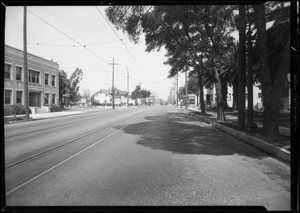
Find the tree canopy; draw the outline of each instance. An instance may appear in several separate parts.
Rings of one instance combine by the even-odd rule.
[[[83,71],[81,69],[77,68],[76,69],[71,75],[70,78],[70,91],[71,97],[70,97],[72,101],[78,101],[82,98],[81,97],[79,93],[79,87],[80,89],[79,83],[81,82],[83,74]]]
[[[136,99],[141,98],[139,99],[144,99],[148,97],[150,97],[151,93],[150,91],[143,89],[141,89],[140,85],[137,85],[134,91],[132,91],[131,96],[132,99]]]
[[[276,115],[279,109],[281,91],[289,68],[290,16],[289,12],[290,7],[288,2],[262,2],[261,4],[245,5],[246,13],[245,17],[247,30],[246,40],[253,43],[253,56],[250,60],[250,44],[237,55],[238,47],[232,35],[233,31],[237,31],[236,18],[241,8],[236,5],[159,5],[151,6],[147,5],[129,6],[111,6],[106,9],[106,15],[116,28],[128,34],[130,40],[137,43],[142,32],[145,36],[146,50],[148,52],[165,48],[167,59],[164,63],[171,66],[168,77],[173,77],[180,72],[193,72],[197,74],[199,88],[214,85],[216,89],[218,114],[218,120],[225,121],[225,116],[223,109],[226,104],[227,83],[236,85],[239,75],[240,88],[244,87],[244,76],[238,74],[242,72],[237,65],[237,56],[242,55],[247,51],[246,59],[248,65],[247,69],[253,69],[253,65],[260,68],[255,70],[254,74],[261,83],[265,110],[264,121],[269,119],[269,123],[264,123],[264,135],[276,135]],[[266,22],[275,22],[270,29],[266,30]],[[242,95],[240,99],[245,99]],[[243,100],[238,101],[243,104]]]

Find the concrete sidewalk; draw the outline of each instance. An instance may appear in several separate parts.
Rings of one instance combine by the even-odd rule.
[[[102,111],[107,111],[112,110],[112,107],[103,107],[98,106],[96,107],[74,107],[63,111],[47,113],[43,113],[31,114],[29,115],[31,119],[32,120],[36,120],[53,118],[58,117],[69,116],[78,114],[82,114],[91,112]],[[10,124],[22,122],[26,122],[28,120],[24,120],[20,119],[22,120],[18,120],[10,121],[9,124]],[[4,116],[7,117],[23,117],[26,115],[16,115],[14,116]],[[124,107],[116,107],[115,110],[125,109],[124,108]]]
[[[233,128],[229,127],[230,126],[216,121],[217,113],[211,111],[207,111],[207,116],[203,116],[195,113],[202,111],[194,108],[188,108],[187,110],[184,108],[178,108],[182,111],[193,116],[195,116],[201,120],[220,130],[229,134],[236,138],[241,140],[260,149],[265,152],[275,156],[287,162],[290,162],[290,128],[279,126],[279,130],[282,137],[274,139],[265,138],[260,133],[254,133],[239,131]],[[237,124],[237,116],[226,115],[226,120],[230,123]],[[260,123],[257,128],[263,128]]]
[[[100,111],[106,111],[113,110],[112,107],[104,107],[98,106],[100,107],[74,107],[70,109],[66,109],[65,111],[56,112],[46,113],[30,114],[30,117],[35,120],[42,119],[58,117],[67,116],[73,115],[86,113]],[[119,110],[125,108],[123,107],[116,107],[115,110]]]
[[[57,117],[67,116],[71,115],[80,114],[84,113],[84,111],[61,111],[63,112],[58,112],[46,113],[30,114],[30,118],[32,118],[34,120],[50,118]]]

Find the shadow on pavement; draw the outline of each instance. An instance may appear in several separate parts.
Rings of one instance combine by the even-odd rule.
[[[232,138],[228,135],[209,126],[192,117],[179,113],[169,113],[159,116],[151,116],[145,117],[146,121],[138,123],[131,124],[123,129],[124,133],[138,135],[141,137],[137,142],[137,144],[155,149],[169,151],[173,153],[182,154],[215,155],[232,155],[237,154],[257,158],[265,157],[266,155],[260,151],[244,143]],[[114,126],[118,129],[123,126]]]

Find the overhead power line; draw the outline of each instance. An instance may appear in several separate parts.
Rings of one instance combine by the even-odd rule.
[[[68,44],[59,44],[47,43],[31,42],[26,44],[36,45],[51,46],[66,46],[75,47],[79,46],[82,47],[82,45]],[[85,47],[98,45],[110,43],[117,42],[119,42],[119,40],[113,40],[109,41],[106,41],[90,44],[85,45]],[[129,37],[125,37],[123,38],[122,39],[122,40],[127,38]]]
[[[110,41],[99,42],[97,43],[85,45],[88,46],[92,46],[104,44],[116,42],[118,42],[121,40],[112,40]],[[128,36],[125,37],[121,39],[122,40],[128,38]]]
[[[75,47],[80,45],[66,44],[54,44],[40,43],[36,43],[30,42],[32,43],[26,43],[29,44],[35,45],[48,46],[66,46]]]
[[[39,16],[27,9],[28,13],[29,12],[44,22],[50,26],[58,31],[64,35],[78,44],[82,46],[83,46],[82,44],[77,41],[66,34],[62,31],[51,24],[45,20],[43,19]]]
[[[39,16],[27,9],[28,13],[29,12],[44,22],[50,26],[64,35],[70,39],[86,49],[88,51],[102,61],[107,64],[107,62],[96,54],[86,47],[86,45],[84,45],[74,39],[65,33],[54,26]]]
[[[124,46],[132,58],[140,69],[143,70],[139,64],[136,60],[135,58],[128,48],[120,37],[108,21],[98,8],[96,5],[95,7],[98,11],[102,17],[106,22],[112,30],[117,36]]]

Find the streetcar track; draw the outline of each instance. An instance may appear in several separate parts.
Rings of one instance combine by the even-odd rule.
[[[79,116],[81,116],[87,114],[98,114],[100,116],[108,112],[114,112],[116,111],[106,110],[108,111],[98,112],[90,112],[81,114],[77,114],[69,115],[70,116],[77,116],[76,120],[77,119],[80,120]],[[59,129],[59,128],[68,126],[69,127],[70,127],[82,124],[83,123],[77,123],[73,124],[67,123],[66,124],[56,125],[52,127],[51,126],[51,130]],[[5,136],[5,140],[6,139],[12,138],[20,136],[24,137],[24,135],[27,135],[32,133],[30,132],[25,132],[23,133],[17,134],[9,136]],[[35,131],[36,133],[39,132],[44,133],[42,132],[49,131],[49,127],[47,128],[39,129]],[[85,122],[87,122],[91,120],[96,119],[96,117],[92,117],[84,121]],[[53,117],[55,118],[50,118],[52,119],[60,118],[64,118],[62,117]],[[47,118],[47,119],[51,119],[49,118]],[[45,119],[40,119],[43,120]],[[37,121],[39,121],[38,119]]]
[[[94,131],[92,131],[79,137],[72,139],[66,142],[50,148],[45,150],[41,152],[25,158],[9,165],[5,166],[5,169],[7,169],[20,164],[27,161],[35,158],[48,153],[52,151],[56,150],[67,145],[79,140],[85,137],[87,137],[98,132],[113,126],[117,123],[114,123],[112,124],[111,124],[102,128],[98,129]],[[125,119],[121,121],[118,121],[118,123],[126,121],[128,119]],[[142,112],[136,115],[137,116],[145,112],[145,111]],[[90,118],[89,120],[91,120]]]
[[[8,191],[6,192],[6,196],[16,191],[22,187],[26,185],[45,174],[59,166],[73,158],[92,147],[103,141],[127,127],[139,119],[140,119],[140,115],[141,115],[148,111],[149,110],[145,110],[134,116],[138,116],[138,117],[131,121],[126,123],[125,125],[117,129],[111,133],[107,135],[101,139],[76,152],[64,160],[57,163],[51,167],[44,171],[36,175],[30,179],[14,187]],[[43,152],[38,155],[33,156],[29,159],[32,159],[36,157],[51,152],[48,150]],[[87,136],[99,131],[101,130],[97,130],[80,137],[81,138],[87,137]],[[56,147],[51,150],[52,151],[66,145],[66,143],[63,144]],[[19,164],[26,161],[27,160],[21,160],[23,161],[17,164]],[[116,124],[113,124],[108,127],[110,127]],[[109,128],[107,127],[103,128],[102,129],[102,130],[106,128]],[[72,143],[73,142],[68,142],[68,144]],[[126,119],[121,122],[128,120]],[[16,163],[13,165],[17,165]],[[8,167],[4,168],[7,169]],[[77,140],[79,140],[78,137]],[[14,166],[9,166],[12,167]]]

